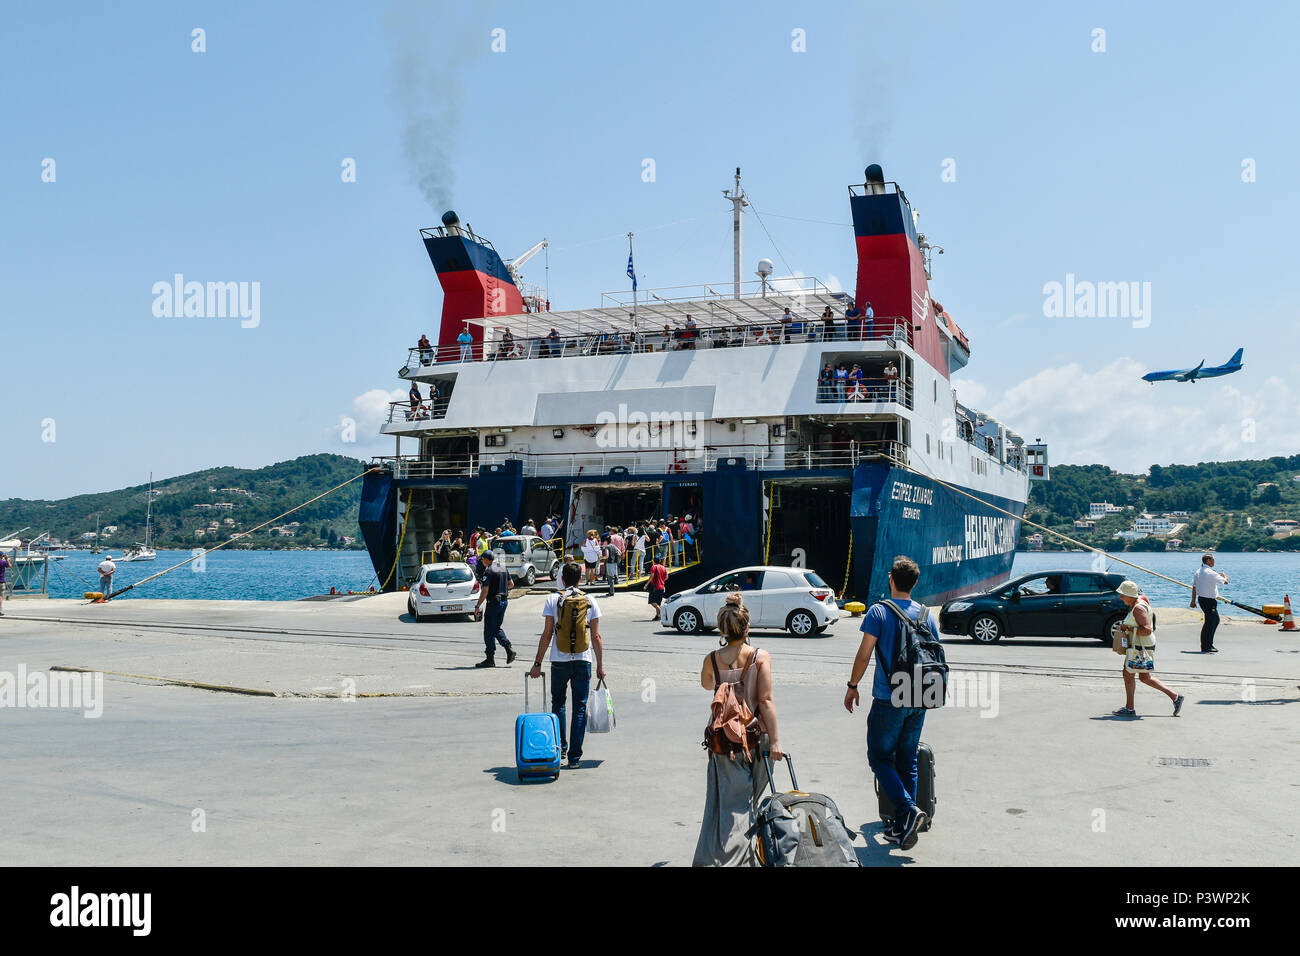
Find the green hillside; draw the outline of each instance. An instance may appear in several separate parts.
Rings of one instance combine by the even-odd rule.
[[[1300,534],[1279,538],[1264,530],[1273,519],[1300,519],[1300,455],[1264,459],[1165,466],[1153,465],[1146,475],[1121,474],[1101,465],[1061,465],[1052,467],[1050,482],[1034,482],[1025,517],[1094,546],[1113,550],[1121,544],[1112,536],[1131,527],[1135,515],[1187,511],[1186,527],[1176,533],[1184,549],[1214,549],[1224,551],[1300,551]],[[1127,510],[1101,519],[1091,533],[1074,528],[1074,521],[1087,515],[1089,502],[1110,502]],[[1164,538],[1151,537],[1128,542],[1128,550],[1165,550]],[[1045,535],[1045,547],[1062,547],[1062,543]],[[1035,532],[1033,528],[1024,527],[1022,536]]]
[[[155,479],[151,534],[155,547],[187,549],[223,541],[234,533],[251,528],[366,470],[366,462],[334,454],[317,454],[254,469],[218,467],[168,479]],[[56,539],[84,545],[82,534],[96,531],[96,511],[102,527],[117,525],[117,530],[102,540],[103,547],[120,550],[144,539],[148,484],[54,501],[0,500],[0,536],[28,526],[23,539],[48,531]],[[352,548],[362,548],[358,523],[359,481],[291,515],[286,521],[299,523],[293,536],[275,535],[269,527],[231,546],[270,548],[344,546],[343,537],[353,538]],[[196,530],[209,527],[215,520],[219,530],[198,536]]]

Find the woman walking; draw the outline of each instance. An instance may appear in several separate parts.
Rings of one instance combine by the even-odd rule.
[[[1178,717],[1185,698],[1171,689],[1154,676],[1154,621],[1149,601],[1134,581],[1126,580],[1116,589],[1130,612],[1119,627],[1125,641],[1125,659],[1122,673],[1126,696],[1126,706],[1113,712],[1116,717],[1137,717],[1134,704],[1136,679],[1170,697],[1173,707],[1173,716]]]
[[[738,592],[729,594],[716,619],[724,646],[703,659],[700,685],[714,694],[722,683],[732,683],[734,696],[752,718],[744,733],[753,739],[747,758],[743,750],[723,754],[710,749],[708,756],[706,804],[692,866],[757,866],[752,839],[746,834],[752,824],[759,801],[768,785],[768,771],[762,754],[770,752],[774,762],[783,758],[773,698],[771,655],[748,644],[750,616]]]

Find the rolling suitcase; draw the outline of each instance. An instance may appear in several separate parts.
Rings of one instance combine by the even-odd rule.
[[[558,717],[552,712],[529,713],[529,677],[525,671],[525,712],[516,718],[515,734],[516,765],[520,782],[541,777],[551,777],[556,779],[560,776],[561,750]],[[546,674],[542,674],[543,698],[546,699]]]
[[[747,836],[755,838],[755,852],[762,867],[855,867],[860,865],[852,843],[853,837],[834,801],[826,795],[799,791],[792,760],[785,755],[793,789],[784,793],[777,793],[770,753],[764,753],[771,792],[762,802]]]
[[[918,748],[918,768],[916,801],[919,808],[927,814],[928,820],[920,829],[923,831],[929,830],[932,824],[936,808],[934,756],[930,747],[922,741]],[[881,789],[878,781],[874,781],[881,821],[887,826],[892,825],[894,812],[893,802]]]

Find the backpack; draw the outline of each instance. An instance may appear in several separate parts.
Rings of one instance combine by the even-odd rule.
[[[750,668],[756,662],[758,651],[757,647],[742,670],[739,680],[732,682],[721,682],[716,651],[709,655],[715,682],[715,692],[702,746],[711,753],[725,755],[734,760],[737,753],[742,753],[745,759],[751,759],[751,749],[757,750],[762,732],[743,694],[744,682]]]
[[[929,628],[929,609],[922,604],[915,622],[892,600],[883,600],[882,604],[898,619],[900,627],[894,661],[888,669],[892,700],[895,706],[906,706],[933,709],[943,707],[946,697],[949,670],[943,646]],[[882,667],[887,666],[877,645]]]
[[[556,647],[561,653],[572,654],[583,653],[590,648],[587,617],[590,601],[585,592],[575,591],[563,593],[557,603],[555,633]]]

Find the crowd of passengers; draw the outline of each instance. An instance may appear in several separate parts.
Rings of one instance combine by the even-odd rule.
[[[827,305],[819,318],[796,317],[787,305],[773,323],[702,329],[689,313],[680,327],[667,322],[659,332],[610,332],[564,337],[553,326],[546,336],[519,339],[507,328],[491,345],[484,343],[484,357],[493,360],[506,360],[530,357],[552,358],[561,356],[569,343],[579,343],[584,354],[627,354],[632,352],[694,350],[699,342],[707,341],[712,348],[736,347],[748,344],[765,345],[799,342],[862,341],[894,335],[906,336],[905,318],[889,319],[877,328],[873,306],[868,300],[861,311],[851,302],[840,321]],[[457,338],[460,361],[473,361],[474,338],[466,328]],[[436,350],[426,335],[422,335],[415,348],[422,365],[433,365]]]

